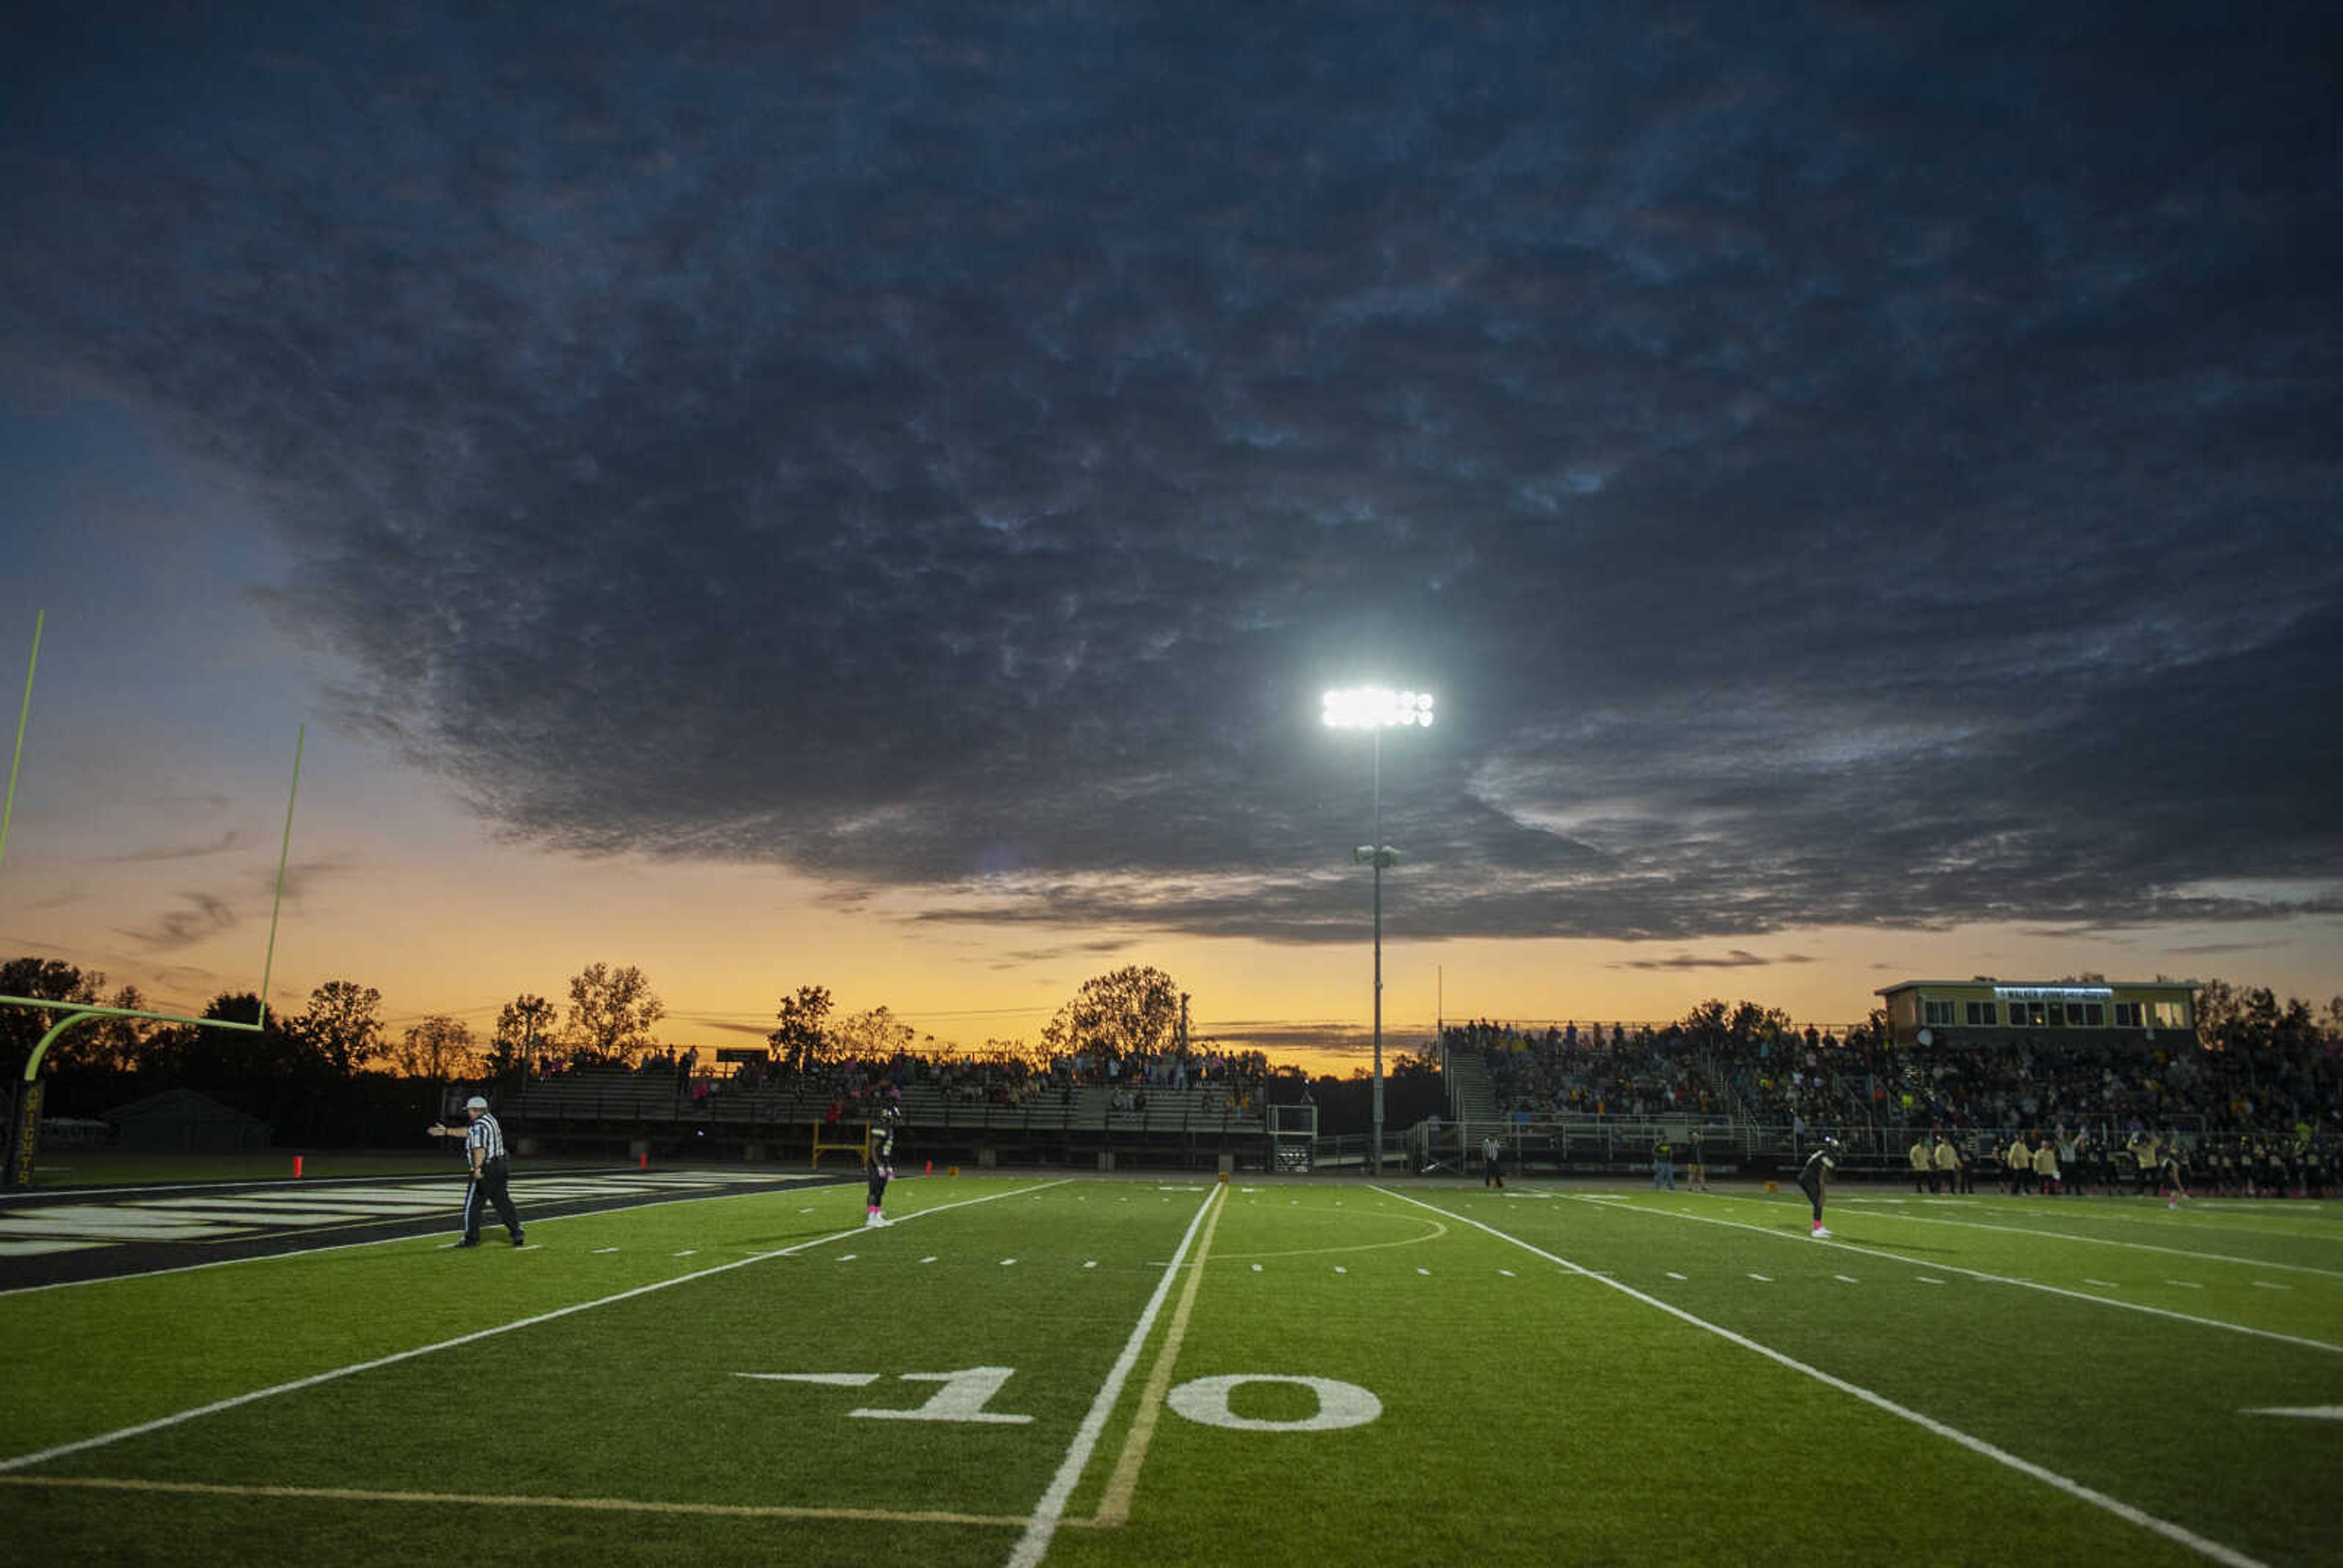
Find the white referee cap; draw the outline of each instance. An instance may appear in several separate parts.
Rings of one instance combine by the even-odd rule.
[[[465,1109],[485,1111],[489,1108],[489,1102],[484,1096],[473,1095],[465,1101]]]

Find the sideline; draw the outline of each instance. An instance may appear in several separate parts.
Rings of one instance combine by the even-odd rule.
[[[1880,1258],[1923,1270],[1961,1274],[1978,1280],[2035,1291],[2071,1300],[2146,1314],[2331,1353],[2343,1353],[2343,1345],[2216,1319],[1937,1261],[1914,1259],[1878,1248],[1861,1245],[1835,1237],[1820,1241],[1795,1237],[1774,1227],[1642,1205],[1604,1205],[1605,1208],[1659,1218],[1713,1225],[1743,1231],[1803,1246],[1823,1245],[1865,1256]]]
[[[1591,1278],[1640,1302],[1860,1401],[2046,1484],[2057,1491],[2197,1552],[2230,1568],[2268,1568],[2260,1561],[2052,1471],[1986,1441],[1610,1278],[1473,1219],[1389,1189],[1376,1188],[1393,1197],[1458,1221],[1572,1272]]]
[[[1217,1213],[1225,1188],[1215,1183],[1200,1206],[1131,1332],[1067,1450],[1060,1467],[1029,1519],[1024,1533],[1008,1559],[1009,1568],[1038,1568],[1064,1517],[1065,1508],[1099,1440],[1174,1281],[1208,1217]]]
[[[0,1461],[0,1475],[283,1394],[315,1387],[361,1372],[375,1370],[704,1279],[772,1259],[785,1257],[863,1232],[863,1226],[858,1224],[785,1249],[756,1254],[593,1300],[256,1391],[234,1396],[116,1430]],[[926,1208],[896,1222],[902,1223],[956,1208],[1023,1195],[1063,1184],[1063,1180]]]

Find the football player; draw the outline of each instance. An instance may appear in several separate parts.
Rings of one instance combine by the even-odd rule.
[[[869,1181],[865,1228],[885,1228],[888,1224],[881,1212],[885,1188],[892,1176],[892,1156],[901,1113],[899,1105],[890,1100],[882,1106],[870,1133],[865,1171]]]
[[[1813,1211],[1811,1236],[1815,1239],[1829,1239],[1832,1234],[1825,1226],[1823,1220],[1824,1198],[1828,1172],[1834,1170],[1841,1151],[1840,1141],[1835,1137],[1827,1135],[1806,1161],[1796,1179],[1798,1185],[1809,1199]]]

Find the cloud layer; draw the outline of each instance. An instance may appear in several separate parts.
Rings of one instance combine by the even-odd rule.
[[[1372,838],[1369,743],[1318,727],[1320,689],[1373,678],[1438,691],[1443,721],[1381,748],[1394,933],[1738,939],[1815,924],[2189,921],[2335,905],[2217,890],[2343,873],[2334,790],[2343,629],[2335,410],[2343,405],[2343,236],[2323,26],[2312,6],[1973,7],[1916,20],[1855,7],[784,7],[562,6],[532,14],[60,12],[22,25],[0,95],[0,353],[145,407],[248,486],[298,551],[280,611],[365,674],[343,712],[458,785],[504,830],[555,848],[790,863],[852,885],[927,889],[933,916],[1355,940],[1359,845]]]

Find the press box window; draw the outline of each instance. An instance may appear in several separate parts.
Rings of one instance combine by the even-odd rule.
[[[1965,1023],[1971,1027],[1996,1027],[1998,1023],[1998,1008],[1996,1002],[1973,1000],[1965,1003]]]
[[[1953,1002],[1946,1000],[1926,1000],[1922,1003],[1924,1023],[1932,1026],[1950,1026],[1954,1020]]]
[[[2139,1028],[2143,1026],[2143,1004],[2137,1002],[2118,1002],[2112,1003],[2115,1025],[2119,1028]]]

